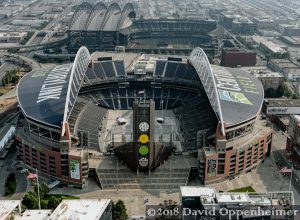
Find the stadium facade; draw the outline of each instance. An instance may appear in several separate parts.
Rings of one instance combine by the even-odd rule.
[[[219,51],[219,36],[221,31],[217,26],[216,21],[212,20],[180,19],[167,19],[163,18],[151,19],[144,19],[136,20],[136,14],[132,4],[128,3],[122,9],[118,4],[114,3],[108,6],[102,3],[98,3],[94,5],[85,2],[78,6],[73,16],[69,25],[68,36],[68,49],[73,52],[78,50],[82,46],[86,46],[91,52],[96,51],[114,51],[116,46],[126,46],[126,50],[132,52],[146,52],[151,53],[155,52],[166,53],[175,53],[184,52],[190,53],[193,48],[198,46],[204,49],[207,54],[213,55]]]
[[[154,165],[148,170],[155,174],[155,170],[162,165],[164,161],[170,160],[170,154],[193,155],[197,158],[196,168],[199,176],[204,183],[209,183],[223,180],[251,170],[264,160],[271,152],[272,130],[264,125],[258,118],[263,100],[263,88],[259,80],[253,76],[241,70],[210,65],[205,53],[202,49],[196,47],[188,57],[140,54],[134,53],[117,53],[97,52],[90,55],[86,47],[81,47],[77,54],[74,63],[34,70],[23,77],[18,86],[18,99],[22,114],[19,119],[16,134],[19,157],[29,168],[37,168],[40,172],[69,184],[82,186],[91,170],[91,157],[97,152],[104,157],[109,152],[114,152],[120,161],[130,161],[127,154],[122,153],[129,148],[138,151],[135,155],[144,159],[140,164],[146,161],[144,156],[148,154],[147,143],[150,148],[156,149]],[[139,120],[133,110],[145,102],[152,102],[148,125]],[[146,130],[150,123],[150,140],[144,135],[140,138],[134,133],[136,129]],[[135,145],[138,141],[144,144],[142,149],[129,147]],[[126,163],[130,168],[130,162]]]

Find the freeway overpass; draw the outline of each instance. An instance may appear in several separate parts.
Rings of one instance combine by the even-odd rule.
[[[39,44],[29,45],[22,45],[14,46],[16,45],[10,46],[0,45],[0,50],[6,50],[15,49],[17,50],[22,49],[26,49],[26,51],[31,51],[47,49],[53,47],[61,45],[65,43],[67,39],[67,36],[64,36],[64,37],[60,39],[57,41],[43,43]],[[24,52],[24,51],[25,50],[21,51]]]
[[[28,65],[30,66],[32,70],[36,69],[41,68],[41,65],[37,62],[34,60],[27,57],[16,54],[1,52],[0,51],[0,56],[10,57],[11,58],[15,58],[23,61]]]

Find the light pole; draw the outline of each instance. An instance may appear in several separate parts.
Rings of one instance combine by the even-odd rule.
[[[41,210],[41,206],[40,195],[39,183],[38,174],[37,168],[36,167],[36,172],[37,184],[38,198],[39,210]]]
[[[162,112],[162,120],[164,116],[163,113],[164,109],[164,105],[162,104],[164,104],[164,100],[161,100],[161,104]]]

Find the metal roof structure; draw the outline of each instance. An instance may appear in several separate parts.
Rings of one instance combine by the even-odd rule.
[[[85,2],[79,5],[74,14],[72,18],[69,26],[69,30],[74,31],[117,31],[132,24],[132,20],[137,16],[135,12],[132,4],[130,3],[125,4],[124,8],[122,10],[117,3],[113,3],[107,7],[104,3],[98,3],[94,6],[89,3]]]
[[[61,128],[62,125],[62,135],[66,131],[64,126],[75,102],[80,88],[83,81],[83,78],[91,59],[89,52],[86,47],[81,47],[76,56],[73,64],[66,64],[57,66],[53,68],[43,68],[35,70],[25,75],[20,81],[17,91],[19,104],[26,117],[33,120],[52,127]]]
[[[221,130],[223,135],[225,135],[225,127],[224,123],[222,110],[219,96],[216,83],[215,78],[208,59],[204,51],[200,48],[195,48],[192,52],[189,58],[189,60],[196,70],[206,92],[211,105],[216,113],[220,122],[221,122]]]
[[[83,47],[78,52],[73,64],[65,64],[50,68],[43,68],[30,72],[21,79],[18,88],[18,97],[20,106],[26,117],[32,120],[55,128],[62,129],[62,136],[65,132],[65,125],[73,108],[80,90],[83,96],[89,92],[89,85],[93,86],[106,80],[119,80],[126,81],[127,75],[123,60],[114,60],[94,61],[92,65],[98,73],[87,67],[91,61],[91,57],[87,48]],[[264,92],[261,82],[257,78],[242,70],[210,65],[210,64],[204,52],[201,48],[195,48],[187,60],[177,62],[165,59],[155,60],[148,56],[149,62],[153,62],[156,66],[152,68],[154,78],[158,76],[164,80],[176,80],[196,83],[199,88],[206,93],[207,98],[217,118],[221,125],[221,131],[224,136],[226,129],[244,123],[257,117],[262,107]],[[133,69],[138,63],[138,56],[132,56],[135,61],[133,64]],[[115,55],[125,60],[126,53]],[[145,60],[146,55],[142,55],[143,59]],[[137,86],[137,84],[132,83],[132,86]],[[130,67],[126,69],[130,72]],[[175,93],[174,97],[178,98]],[[102,98],[108,96],[103,95]]]
[[[190,55],[189,60],[196,70],[204,88],[211,105],[213,108],[221,124],[221,131],[224,136],[225,134],[225,128],[239,124],[257,117],[261,109],[264,95],[264,90],[262,85],[258,79],[250,74],[238,69],[219,67],[221,66],[211,66],[204,51],[200,48],[195,48]]]

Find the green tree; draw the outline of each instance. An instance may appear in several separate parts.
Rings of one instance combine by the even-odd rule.
[[[113,219],[116,220],[126,220],[128,217],[126,208],[124,202],[121,200],[120,200],[114,205],[113,206]]]
[[[290,90],[287,85],[284,84],[284,85],[278,87],[276,94],[278,98],[279,97],[285,96],[289,98],[293,96],[293,92],[291,91]]]
[[[34,191],[30,191],[26,193],[24,197],[22,202],[24,206],[25,205],[28,209],[37,209],[38,207],[38,198]]]
[[[46,200],[41,200],[41,209],[48,209],[48,201]]]
[[[52,196],[49,198],[48,205],[48,209],[54,209],[58,206],[62,199],[60,198],[54,197],[56,196]]]
[[[295,94],[293,94],[292,97],[292,99],[299,99],[299,96]]]
[[[48,185],[43,182],[42,184],[38,184],[40,185],[39,188],[40,198],[43,199],[49,192],[49,190]],[[37,183],[34,187],[34,191],[36,194],[37,196],[38,194],[38,190]]]

